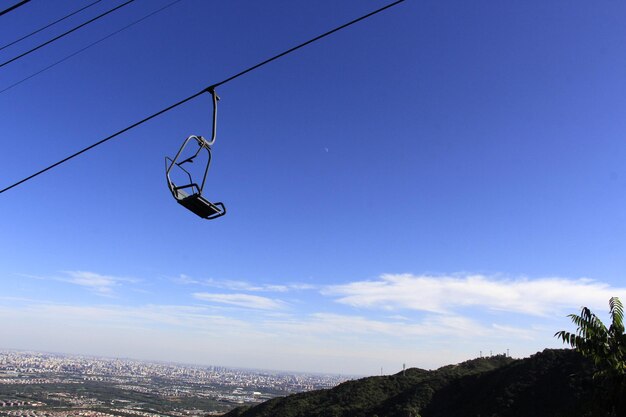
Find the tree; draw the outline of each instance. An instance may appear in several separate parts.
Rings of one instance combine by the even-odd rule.
[[[600,319],[587,307],[582,308],[580,315],[573,314],[567,315],[578,328],[576,333],[561,331],[555,333],[555,337],[559,338],[584,356],[589,358],[595,363],[595,372],[594,377],[599,380],[605,402],[610,407],[606,408],[618,416],[625,416],[626,408],[626,335],[624,331],[624,315],[623,306],[618,297],[612,297],[609,301],[611,324],[608,329]]]
[[[608,329],[599,318],[586,307],[582,308],[580,315],[571,314],[567,316],[579,327],[576,333],[571,333],[564,331],[557,332],[555,336],[571,346],[583,355],[593,360],[596,366],[598,376],[609,375],[624,375],[626,371],[626,334],[624,334],[623,307],[618,297],[612,297],[609,301],[611,319],[612,323]]]

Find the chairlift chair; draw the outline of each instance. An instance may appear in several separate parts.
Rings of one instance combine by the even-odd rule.
[[[185,140],[174,158],[165,157],[166,163],[166,173],[167,183],[171,193],[177,202],[200,217],[206,219],[214,219],[226,214],[226,209],[223,203],[219,202],[213,203],[206,199],[203,194],[203,190],[211,161],[211,147],[214,143],[216,138],[216,130],[217,102],[219,98],[214,90],[210,89],[213,101],[213,124],[211,140],[206,140],[203,136],[195,135],[188,136]],[[195,181],[190,172],[182,166],[193,162],[200,154],[204,149],[207,153],[208,157],[200,185]],[[174,166],[181,169],[186,175],[188,182],[178,186],[172,179],[170,174]],[[193,155],[183,160],[179,161],[183,152],[189,144],[196,144],[198,147]]]

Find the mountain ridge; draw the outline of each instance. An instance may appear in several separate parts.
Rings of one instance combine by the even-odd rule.
[[[504,355],[473,359],[454,365],[449,365],[433,370],[411,368],[393,375],[368,377],[345,382],[331,389],[306,392],[273,399],[250,408],[242,407],[230,411],[224,417],[493,417],[533,416],[538,417],[575,417],[600,416],[594,409],[592,371],[592,364],[573,350],[561,349],[547,349],[524,359],[513,359]]]

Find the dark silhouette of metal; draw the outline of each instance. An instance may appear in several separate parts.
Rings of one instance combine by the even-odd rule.
[[[211,93],[216,87],[224,84],[257,68],[283,56],[331,34],[383,11],[389,8],[405,1],[406,0],[398,0],[341,26],[316,37],[310,40],[262,62],[208,87],[139,121],[87,147],[19,181],[0,190],[1,194],[54,168],[106,142],[156,117],[181,105],[207,92]]]
[[[92,47],[106,40],[131,27],[166,9],[183,0],[175,0],[156,10],[109,34],[68,55],[67,56],[20,80],[11,84],[0,91],[1,94],[46,71],[66,61]]]
[[[10,12],[25,4],[29,2],[31,0],[24,0],[2,11],[0,11],[0,16],[1,16]]]
[[[4,62],[0,64],[0,68],[5,66],[29,54],[58,40],[91,23],[131,3],[136,0],[129,0],[124,3],[115,7],[75,27],[35,47]]]
[[[262,66],[312,43],[358,22],[366,19],[387,9],[405,1],[406,0],[398,0],[383,7],[360,17],[324,33],[301,44],[291,48],[260,63],[253,66],[211,86],[208,88],[215,88],[239,77]]]
[[[61,18],[46,25],[36,30],[13,41],[1,47],[0,46],[0,51],[5,49],[15,44],[20,42],[25,39],[34,35],[58,23],[82,11],[102,1],[103,0],[97,0],[77,10],[66,15]]]
[[[226,214],[226,208],[222,202],[213,203],[206,199],[203,192],[212,157],[211,146],[215,143],[216,137],[217,111],[217,101],[220,99],[215,90],[211,90],[213,109],[212,135],[210,141],[199,135],[191,135],[184,141],[174,159],[166,157],[166,177],[168,186],[172,195],[178,203],[185,207],[200,217],[206,219],[214,219],[222,216]],[[201,182],[199,183],[183,165],[193,163],[203,150],[208,156]],[[171,177],[171,172],[173,168],[179,169],[186,174],[188,181],[180,185],[175,184]],[[179,160],[184,151],[191,144],[197,145],[197,149],[193,155],[183,160]]]
[[[205,89],[180,101],[129,126],[73,154],[17,182],[1,190],[0,193],[1,194],[31,179],[48,171],[92,149],[126,132],[150,120],[187,102],[199,96],[208,90]]]

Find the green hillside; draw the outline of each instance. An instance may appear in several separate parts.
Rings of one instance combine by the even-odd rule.
[[[431,371],[410,368],[404,373],[388,376],[371,377],[346,382],[332,389],[297,394],[271,400],[251,408],[239,408],[227,413],[226,417],[468,417],[529,417],[591,417],[592,397],[592,366],[576,352],[569,350],[545,350],[526,359],[516,360],[503,356],[475,359],[456,365],[450,365]],[[596,411],[593,416],[602,416]]]

